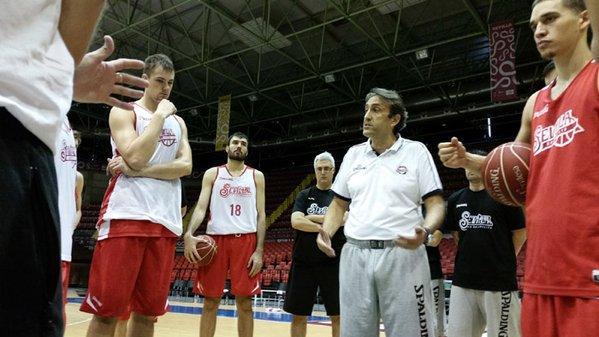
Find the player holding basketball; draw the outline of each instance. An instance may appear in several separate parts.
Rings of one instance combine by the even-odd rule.
[[[337,256],[331,259],[318,249],[316,242],[316,237],[322,225],[326,211],[335,194],[331,189],[335,168],[335,162],[333,156],[328,152],[323,152],[314,158],[314,169],[316,180],[316,185],[301,191],[296,197],[291,218],[292,227],[296,230],[294,243],[292,264],[286,291],[284,310],[292,314],[291,337],[306,337],[307,317],[311,315],[315,299],[319,290],[323,299],[327,314],[331,318],[332,326],[332,337],[339,337],[340,320],[339,315],[339,255],[345,242],[345,237],[342,230],[338,231],[332,238],[332,244]]]
[[[482,173],[478,170],[473,171],[466,169],[466,177],[470,185],[456,192],[449,197],[447,204],[447,214],[444,228],[451,231],[458,248],[456,256],[450,299],[449,317],[447,337],[480,337],[487,327],[488,336],[500,336],[503,332],[507,336],[517,337],[521,335],[520,322],[520,299],[518,298],[516,272],[516,257],[526,238],[526,231],[524,227],[524,217],[521,209],[504,205],[492,199],[484,188]],[[484,151],[474,150],[472,154],[487,155]]]
[[[342,250],[340,260],[340,287],[341,335],[345,337],[366,337],[379,336],[379,322],[382,317],[387,336],[432,336],[434,322],[430,285],[430,274],[424,244],[428,236],[442,224],[445,209],[441,183],[430,153],[423,144],[402,138],[398,132],[406,123],[407,113],[398,92],[374,87],[366,96],[363,133],[369,140],[350,148],[345,156],[332,188],[335,195],[325,216],[323,227],[317,238],[319,248],[329,256],[336,256],[331,244],[331,238],[339,228],[351,200],[351,206],[344,229],[347,241]],[[424,219],[420,209],[423,202],[427,213]]]
[[[262,266],[263,249],[265,234],[265,180],[262,172],[247,166],[244,162],[248,152],[249,141],[245,134],[238,132],[230,136],[226,150],[228,158],[225,165],[208,169],[204,174],[200,196],[185,235],[185,255],[190,262],[198,261],[200,257],[196,249],[199,238],[192,236],[205,217],[208,206],[210,204],[210,215],[206,233],[213,237],[218,248],[212,262],[208,266],[199,267],[194,292],[205,296],[200,326],[200,337],[214,337],[217,312],[228,272],[230,272],[232,289],[231,293],[235,295],[238,314],[238,336],[243,337],[253,336],[253,314],[251,296],[260,293],[259,276]]]
[[[599,57],[599,50],[592,54],[587,45],[589,23],[599,30],[599,1],[587,1],[589,12],[582,0],[536,0],[533,4],[530,23],[538,50],[543,58],[554,60],[558,76],[556,80],[530,97],[524,108],[521,125],[516,141],[532,144],[526,203],[526,223],[528,239],[522,313],[522,330],[525,337],[593,337],[599,334],[599,276],[599,243],[599,155],[597,149],[599,142],[599,65],[591,59]],[[439,155],[445,166],[479,171],[484,158],[467,152],[458,139],[453,138],[450,143],[439,143]],[[593,34],[593,45],[597,47],[599,35]]]
[[[113,109],[109,118],[114,156],[118,156],[115,170],[122,173],[110,180],[102,205],[98,222],[99,233],[90,271],[89,290],[80,310],[94,314],[88,330],[88,336],[113,336],[117,318],[127,312],[130,304],[132,313],[129,334],[133,336],[153,336],[155,317],[162,315],[166,312],[171,271],[173,267],[175,246],[178,236],[182,234],[182,223],[180,213],[180,178],[191,173],[192,161],[185,123],[181,118],[175,115],[176,109],[168,99],[173,85],[175,72],[171,61],[166,55],[156,54],[146,58],[143,76],[151,83],[141,99],[135,103],[133,110]]]

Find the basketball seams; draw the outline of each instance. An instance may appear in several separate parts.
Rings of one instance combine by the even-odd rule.
[[[510,146],[510,150],[512,153],[521,163],[526,169],[528,172],[529,170],[529,166],[526,162],[520,155],[517,151],[514,150],[514,148],[521,148],[526,150],[530,150],[527,147],[515,144],[511,144]]]
[[[505,172],[506,172],[504,167],[503,154],[505,147],[506,146],[501,146],[500,158],[499,163],[500,163],[501,173],[503,181],[503,186],[509,195],[512,203],[516,205],[521,206],[521,205],[517,200],[509,187],[510,186],[506,177]]]

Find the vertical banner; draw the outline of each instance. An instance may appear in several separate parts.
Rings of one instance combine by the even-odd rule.
[[[490,66],[491,98],[493,102],[498,102],[517,99],[517,87],[515,63],[515,44],[514,27],[511,22],[498,22],[490,25]]]
[[[231,104],[231,94],[219,97],[218,106],[218,113],[216,134],[215,143],[215,151],[224,150],[227,144],[229,129],[230,112]]]

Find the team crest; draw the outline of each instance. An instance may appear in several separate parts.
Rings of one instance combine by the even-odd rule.
[[[573,141],[576,134],[586,131],[579,123],[578,118],[572,115],[572,110],[570,109],[558,117],[554,125],[550,125],[546,127],[539,125],[534,132],[533,153],[535,156],[546,150],[547,150],[553,147],[565,147]]]
[[[176,143],[177,142],[176,137],[176,136],[171,129],[162,129],[162,132],[160,136],[160,142],[164,145],[168,147],[169,147]]]

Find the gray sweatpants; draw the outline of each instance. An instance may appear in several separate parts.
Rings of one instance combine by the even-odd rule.
[[[431,280],[431,287],[433,299],[435,319],[434,324],[434,337],[440,337],[444,336],[446,314],[445,316],[445,298],[444,279],[439,279]]]
[[[412,337],[423,336],[433,336],[433,308],[430,284],[430,273],[424,245],[415,250],[408,250],[394,246],[393,241],[385,241],[385,248],[379,249],[369,248],[369,242],[347,238],[347,242],[342,250],[340,261],[340,289],[341,337],[379,337],[379,322],[382,317],[386,335],[392,337],[408,336]]]
[[[480,337],[487,326],[487,336],[500,337],[521,337],[520,320],[521,305],[517,291],[487,291],[467,289],[456,286],[452,286],[451,290],[448,327],[447,334],[448,337]]]

